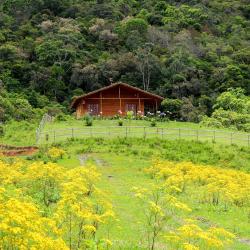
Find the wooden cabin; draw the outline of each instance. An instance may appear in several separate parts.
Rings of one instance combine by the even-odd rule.
[[[76,110],[76,114],[77,118],[81,117],[88,113],[88,114],[96,116],[102,116],[109,117],[117,115],[121,115],[122,116],[126,115],[127,111],[133,111],[135,115],[143,115],[149,112],[155,113],[160,105],[162,100],[164,99],[163,97],[156,95],[135,87],[129,85],[124,83],[118,82],[89,93],[78,97],[73,100],[71,107]]]

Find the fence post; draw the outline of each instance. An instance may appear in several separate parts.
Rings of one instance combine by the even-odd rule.
[[[54,129],[54,144],[56,140],[56,131]]]
[[[126,139],[128,135],[128,129],[126,125]]]
[[[74,128],[72,128],[72,138],[74,138]]]
[[[37,133],[39,133],[37,128],[36,131],[36,145],[38,145],[39,139],[39,134]]]
[[[146,127],[144,127],[144,130],[143,135],[145,141],[146,138]]]
[[[197,130],[196,133],[196,138],[198,142],[199,139],[199,130]]]
[[[49,134],[45,134],[45,141],[48,142],[49,140]]]
[[[179,139],[181,139],[181,129],[179,127]]]
[[[231,133],[231,137],[230,140],[232,146],[233,143],[233,133]]]
[[[250,135],[248,135],[248,146],[250,146]]]
[[[163,141],[163,127],[161,132],[162,138]]]
[[[214,129],[213,134],[213,139],[215,143],[216,140],[216,134]]]

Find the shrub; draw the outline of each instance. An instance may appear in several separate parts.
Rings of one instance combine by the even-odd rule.
[[[65,154],[65,151],[62,149],[54,147],[50,148],[48,151],[48,155],[51,159],[56,160],[60,158],[62,159]]]
[[[134,112],[132,111],[127,111],[126,116],[127,119],[132,120],[134,117]]]
[[[93,124],[93,117],[90,115],[88,114],[84,116],[85,124],[87,126],[92,126]]]
[[[56,117],[56,121],[67,121],[68,120],[68,116],[67,116],[62,113],[58,114]]]
[[[155,119],[151,119],[151,124],[150,122],[151,127],[156,127],[157,123],[156,125],[156,120]]]
[[[167,98],[163,100],[161,104],[162,107],[164,112],[170,117],[168,118],[175,119],[180,119],[181,115],[180,116],[180,111],[183,104],[183,101],[178,99],[169,99]]]
[[[223,126],[221,122],[214,118],[210,118],[210,117],[205,116],[201,119],[203,120],[199,123],[203,126],[208,127],[220,128],[223,128]]]
[[[118,121],[118,126],[123,126],[123,121],[121,120]]]

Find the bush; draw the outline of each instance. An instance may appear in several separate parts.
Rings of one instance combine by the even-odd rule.
[[[214,118],[209,118],[211,117],[204,116],[201,121],[200,124],[201,125],[207,127],[222,128],[223,128],[223,126],[221,122]]]
[[[157,123],[156,125],[156,120],[155,119],[151,119],[150,127],[151,126],[152,127],[156,127]]]
[[[180,116],[180,111],[183,104],[183,101],[178,99],[169,99],[167,98],[163,100],[161,104],[162,107],[164,112],[167,114],[170,119],[180,119],[181,115]]]
[[[246,132],[250,133],[250,123],[246,123],[248,124],[244,124],[242,127],[242,131],[243,130]]]
[[[52,160],[62,159],[66,152],[62,149],[54,147],[53,147],[48,150],[48,154],[49,158],[54,159]]]
[[[68,116],[62,113],[61,113],[57,115],[55,119],[57,121],[67,121],[68,120],[70,116]]]
[[[92,126],[93,124],[93,117],[90,115],[88,114],[84,116],[85,124],[87,126]]]
[[[134,112],[132,111],[127,111],[126,116],[127,119],[130,120],[134,119]]]
[[[121,120],[118,121],[118,126],[123,126],[123,121]]]

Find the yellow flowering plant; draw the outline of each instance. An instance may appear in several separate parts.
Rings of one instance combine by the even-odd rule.
[[[132,190],[135,196],[138,200],[142,202],[142,206],[144,209],[145,220],[143,226],[145,229],[147,244],[148,249],[155,249],[155,245],[157,240],[164,232],[167,226],[168,222],[174,219],[177,214],[177,210],[184,212],[188,212],[192,210],[185,204],[177,199],[174,195],[175,192],[179,192],[178,188],[166,185],[164,182],[160,181],[155,176],[155,181],[150,188],[146,189],[145,188],[133,187]]]
[[[231,169],[227,169],[211,166],[199,165],[188,162],[182,162],[178,163],[166,161],[161,162],[156,160],[149,169],[144,170],[153,177],[159,178],[165,181],[166,185],[177,187],[181,192],[187,192],[188,187],[193,187],[193,193],[200,202],[206,202],[214,205],[225,204],[223,205],[248,206],[250,203],[250,174]]]
[[[137,187],[133,188],[136,197],[144,202],[145,214],[146,215],[145,224],[149,249],[155,249],[155,245],[156,239],[162,236],[166,241],[168,249],[184,249],[188,250],[207,249],[223,249],[232,243],[235,236],[231,233],[222,228],[212,227],[205,230],[200,227],[196,221],[188,219],[182,222],[183,213],[178,214],[176,209],[186,212],[191,212],[191,208],[180,200],[178,196],[184,193],[188,194],[192,191],[202,202],[208,202],[214,204],[221,202],[233,204],[238,206],[240,200],[242,205],[249,203],[249,184],[249,175],[244,173],[239,173],[234,170],[226,170],[210,166],[202,166],[187,162],[176,163],[167,161],[163,162],[157,160],[148,168],[144,171],[153,179],[154,183],[150,189],[140,188]],[[172,220],[176,221],[175,225],[180,225],[175,231],[175,226],[171,225]],[[237,194],[236,187],[240,193],[241,194]],[[238,182],[240,178],[241,183]]]
[[[211,227],[205,230],[198,226],[196,220],[186,219],[183,225],[179,227],[174,231],[170,231],[169,233],[164,236],[166,240],[170,249],[186,249],[190,250],[194,249],[205,249],[209,250],[218,249],[224,249],[230,245],[234,241],[235,235],[229,232],[222,228]]]
[[[4,196],[4,189],[0,189],[0,249],[47,249],[49,250],[60,249],[64,250],[69,249],[61,237],[60,232],[56,226],[54,221],[48,218],[43,217],[39,211],[36,205],[30,202],[20,199],[13,198],[9,198],[7,194]]]
[[[62,229],[64,236],[68,241],[70,248],[83,248],[88,246],[89,242],[96,242],[96,234],[102,224],[106,224],[110,218],[114,218],[114,214],[111,203],[106,200],[104,194],[95,186],[95,182],[99,179],[99,175],[94,166],[89,166],[88,168],[80,167],[68,171],[67,176],[67,180],[62,186],[61,199],[58,204],[55,218]]]
[[[15,160],[11,163],[5,163],[0,160],[0,249],[24,249],[41,250],[87,249],[89,245],[99,249],[108,249],[112,243],[108,238],[99,238],[97,234],[101,227],[106,225],[115,218],[112,206],[107,197],[96,185],[100,175],[94,166],[79,167],[68,170],[55,163],[31,162],[20,160]]]
[[[66,154],[65,150],[55,147],[53,147],[48,150],[48,154],[49,158],[53,160],[57,160],[61,158],[64,158],[62,157]]]

